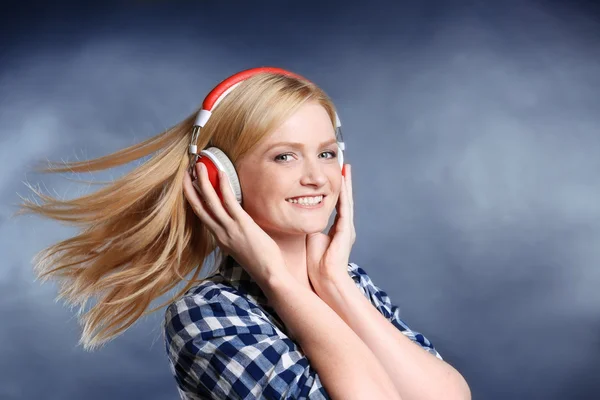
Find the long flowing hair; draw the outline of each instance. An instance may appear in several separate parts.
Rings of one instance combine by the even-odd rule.
[[[79,306],[78,321],[83,328],[78,345],[90,351],[120,335],[140,318],[161,308],[175,300],[196,284],[203,282],[198,278],[210,253],[222,255],[213,235],[194,213],[183,193],[183,179],[191,162],[187,151],[197,110],[192,115],[168,129],[142,142],[105,156],[85,161],[55,163],[35,170],[42,173],[87,172],[104,170],[126,164],[147,156],[152,156],[128,173],[93,193],[69,200],[57,199],[39,192],[26,184],[42,201],[34,202],[20,196],[23,201],[15,215],[34,213],[79,228],[77,235],[54,244],[36,254],[32,260],[36,277],[43,282],[51,278],[60,282],[57,300],[64,299],[70,306]],[[234,164],[270,134],[307,101],[316,101],[325,108],[335,127],[335,107],[326,93],[311,82],[273,73],[260,73],[244,81],[220,102],[200,134],[197,143],[198,149],[215,146],[224,151]],[[186,280],[186,284],[171,299],[148,311],[151,302]],[[98,301],[84,314],[86,302],[93,297]]]

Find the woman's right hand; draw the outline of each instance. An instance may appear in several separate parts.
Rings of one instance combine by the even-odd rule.
[[[197,181],[200,192],[193,186],[190,174],[186,172],[183,183],[185,196],[195,213],[214,235],[219,247],[234,258],[258,283],[267,282],[279,273],[286,271],[283,264],[284,260],[279,247],[276,243],[252,218],[240,205],[230,187],[227,176],[221,170],[218,177],[220,190],[223,198],[223,204],[210,182],[204,165],[199,162],[195,164]]]

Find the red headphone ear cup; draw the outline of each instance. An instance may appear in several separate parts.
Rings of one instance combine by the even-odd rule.
[[[231,190],[235,196],[238,203],[242,204],[242,197],[241,188],[238,175],[233,164],[226,154],[223,151],[216,147],[210,147],[201,151],[201,155],[209,158],[216,168],[224,173]]]

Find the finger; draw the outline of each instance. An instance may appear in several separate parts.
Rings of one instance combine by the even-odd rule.
[[[351,218],[353,218],[354,212],[354,201],[353,197],[352,180],[352,173],[350,164],[346,164],[345,175],[346,175],[345,180],[347,188],[348,199],[350,204]]]
[[[214,219],[221,227],[225,228],[231,222],[231,218],[224,208],[215,190],[210,182],[206,168],[202,163],[196,163],[198,180],[197,183],[201,190],[201,195],[205,202],[203,205],[206,210],[210,212]]]
[[[220,188],[223,199],[225,209],[228,213],[231,218],[236,221],[240,221],[243,216],[245,212],[238,201],[232,189],[227,176],[223,171],[219,171],[219,176]]]
[[[347,182],[344,179],[342,190],[343,197],[342,202],[342,209],[343,207],[342,215],[347,230],[351,238],[354,233],[353,209],[350,200],[349,190]]]
[[[332,228],[334,228],[332,232],[334,236],[338,234],[343,233],[347,229],[346,227],[348,218],[348,214],[347,207],[345,203],[346,199],[345,193],[344,180],[342,180],[338,201],[336,205],[336,216]]]
[[[346,197],[344,194],[344,183],[345,179],[343,175],[342,177],[341,184],[339,193],[335,208],[336,208],[336,216],[332,228],[340,225],[339,221],[340,219],[345,220],[347,213],[343,208],[344,202]],[[336,229],[339,230],[339,227]]]
[[[350,216],[349,221],[351,233],[352,241],[354,243],[356,236],[356,232],[354,222],[354,216],[355,212],[354,207],[354,202],[352,184],[352,175],[351,166],[348,164],[345,171],[346,173],[346,181],[345,179],[346,187],[346,192],[349,205],[349,214]]]
[[[330,227],[327,234],[332,240],[338,230],[339,218],[339,212],[336,212],[336,215],[334,221]]]
[[[347,200],[346,185],[345,178],[343,178],[341,184],[340,191],[338,199],[338,212],[342,218],[346,218],[348,216],[347,205]]]
[[[192,184],[192,179],[189,173],[186,173],[184,177],[183,186],[185,196],[188,202],[191,206],[195,213],[202,222],[216,235],[218,231],[222,229],[221,227],[206,210],[203,204],[203,200],[201,199],[199,194]]]

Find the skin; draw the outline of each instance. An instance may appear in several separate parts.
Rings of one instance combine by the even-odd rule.
[[[309,253],[320,260],[331,238],[321,232],[326,228],[331,215],[338,202],[343,185],[343,179],[337,159],[337,146],[335,142],[325,146],[320,145],[327,141],[336,139],[335,132],[326,110],[316,102],[307,102],[275,131],[250,152],[240,159],[236,166],[243,195],[243,208],[252,218],[279,246],[289,272],[300,284],[312,289],[310,278],[310,262],[307,262],[307,236],[315,245]],[[291,197],[319,193],[325,193],[323,207],[313,210],[301,209],[285,201]],[[299,142],[303,144],[303,148],[295,148],[288,146],[270,147],[277,142]],[[345,272],[345,266],[337,265],[340,271]]]

